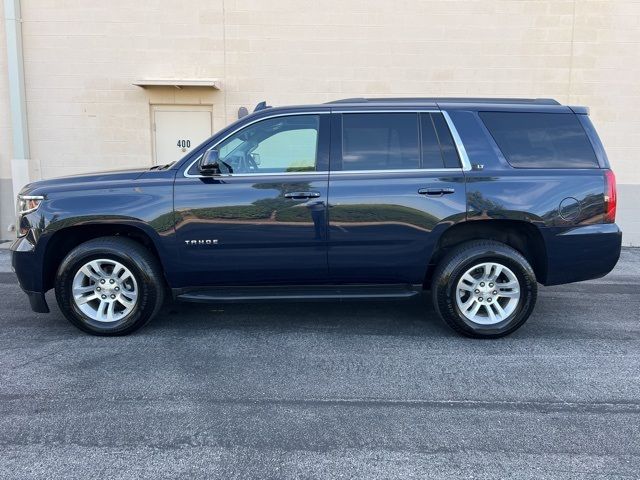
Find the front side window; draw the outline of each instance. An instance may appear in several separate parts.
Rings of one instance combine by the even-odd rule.
[[[342,170],[380,170],[413,169],[420,168],[418,117],[417,113],[349,113],[342,115]]]
[[[265,119],[247,127],[227,138],[217,146],[221,160],[228,171],[235,173],[279,173],[315,171],[316,167],[319,121],[319,115],[294,115]]]
[[[575,114],[567,113],[531,113],[509,112],[480,112],[480,116],[502,152],[510,164],[515,167],[528,168],[598,168],[599,164],[590,141]]]

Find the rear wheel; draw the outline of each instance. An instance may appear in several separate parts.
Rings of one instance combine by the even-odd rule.
[[[58,305],[69,321],[82,330],[97,335],[123,335],[133,332],[149,321],[157,312],[162,304],[164,293],[164,284],[161,270],[155,257],[140,244],[130,239],[118,237],[103,237],[83,243],[69,253],[58,269],[55,288]]]
[[[433,302],[437,312],[449,326],[460,333],[473,337],[495,338],[509,334],[524,324],[534,308],[537,295],[537,285],[534,272],[526,258],[513,248],[499,242],[482,240],[469,242],[458,246],[446,255],[439,264],[434,274],[432,288]]]

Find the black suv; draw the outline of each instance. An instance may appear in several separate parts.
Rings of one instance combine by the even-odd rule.
[[[546,286],[601,277],[614,267],[620,255],[621,233],[615,222],[616,182],[602,145],[584,107],[563,106],[551,99],[410,99],[349,99],[318,105],[258,109],[215,135],[175,163],[146,169],[85,175],[35,182],[24,187],[18,198],[19,232],[13,247],[12,264],[35,312],[49,312],[44,293],[54,287],[58,305],[66,317],[81,330],[100,335],[122,335],[140,328],[158,312],[166,296],[193,302],[395,298],[410,297],[430,289],[436,311],[454,330],[473,337],[498,337],[514,331],[526,321],[535,306],[538,281]]]

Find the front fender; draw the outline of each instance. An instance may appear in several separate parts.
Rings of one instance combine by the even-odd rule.
[[[175,256],[175,222],[173,208],[173,178],[176,172],[151,172],[134,181],[118,182],[96,182],[92,188],[86,188],[86,183],[74,190],[54,188],[44,192],[46,186],[40,187],[45,198],[39,209],[21,218],[21,226],[28,230],[27,235],[17,240],[13,246],[14,255],[20,254],[21,262],[31,270],[23,275],[25,289],[32,291],[42,291],[52,287],[51,263],[59,262],[69,249],[86,239],[98,236],[136,233],[148,239],[155,250],[168,279],[176,268]]]

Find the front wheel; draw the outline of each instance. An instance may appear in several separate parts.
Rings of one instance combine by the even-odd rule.
[[[162,273],[156,258],[140,244],[130,239],[119,237],[104,237],[88,241],[73,249],[62,262],[57,272],[55,288],[57,302],[62,312],[72,324],[84,331],[96,335],[123,335],[133,332],[149,321],[157,312],[162,304],[164,295],[164,286]]]
[[[537,296],[537,284],[534,271],[524,256],[514,249],[506,245],[495,241],[482,240],[469,242],[458,246],[446,255],[439,264],[434,274],[432,286],[433,303],[437,312],[448,325],[463,335],[480,338],[496,338],[513,332],[525,323],[534,308]]]

